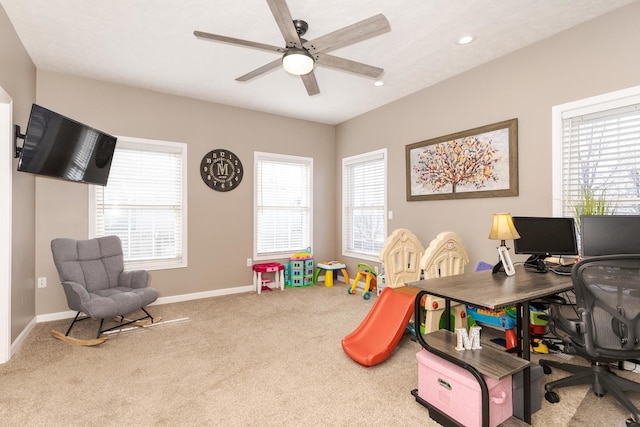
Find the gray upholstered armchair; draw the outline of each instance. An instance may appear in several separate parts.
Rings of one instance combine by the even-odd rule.
[[[64,336],[56,331],[51,331],[55,337],[67,342],[82,345],[94,345],[105,341],[103,333],[126,325],[147,320],[153,322],[159,320],[153,318],[145,308],[159,297],[157,290],[148,287],[149,272],[143,270],[131,271],[124,271],[123,254],[121,242],[118,236],[108,236],[87,240],[77,240],[66,238],[52,239],[51,246],[54,261],[70,308],[78,312]],[[68,336],[76,321],[90,319],[101,320],[96,339],[82,341]],[[144,312],[144,316],[134,320],[126,319],[125,316],[140,310]],[[116,319],[120,321],[116,325],[103,330],[105,319],[111,320]],[[80,317],[83,312],[86,316]]]

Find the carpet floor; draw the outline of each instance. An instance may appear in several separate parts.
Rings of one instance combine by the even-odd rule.
[[[375,295],[368,301],[357,295],[348,295],[344,284],[338,283],[333,287],[317,286],[232,295],[150,307],[151,314],[164,318],[162,323],[151,327],[130,329],[110,335],[106,342],[96,347],[80,347],[61,342],[50,335],[51,328],[65,333],[69,320],[41,323],[34,328],[10,361],[0,367],[0,423],[4,426],[284,426],[435,426],[426,409],[417,403],[409,392],[418,386],[416,354],[421,347],[406,334],[387,361],[367,369],[352,361],[341,349],[341,339],[357,327],[376,301]],[[542,399],[542,409],[533,414],[533,426],[623,426],[628,414],[611,396],[595,397],[586,385],[558,390],[561,403],[551,404]],[[72,336],[94,338],[98,323],[90,320],[75,326]],[[541,378],[541,388],[546,381],[566,375],[560,371]],[[467,403],[459,402],[462,411]]]

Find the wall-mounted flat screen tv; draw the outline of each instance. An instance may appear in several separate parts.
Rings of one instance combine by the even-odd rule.
[[[106,186],[116,143],[116,137],[108,134],[64,116],[41,106],[33,104],[18,165],[18,171],[20,171],[73,181]]]

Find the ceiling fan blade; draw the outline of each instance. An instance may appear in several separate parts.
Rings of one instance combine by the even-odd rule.
[[[270,8],[278,26],[284,38],[287,47],[295,47],[300,48],[301,46],[300,38],[293,23],[293,19],[287,5],[286,0],[266,0]]]
[[[377,67],[346,59],[326,54],[315,54],[316,63],[322,65],[362,75],[373,78],[379,78],[384,71],[384,69]]]
[[[384,15],[380,14],[319,37],[313,40],[305,42],[303,45],[310,53],[328,52],[384,33],[390,31],[390,26],[388,21]]]
[[[235,79],[237,81],[244,82],[252,79],[270,71],[281,66],[283,60],[279,59],[275,60],[256,69],[246,74]]]
[[[312,71],[307,74],[300,76],[304,84],[308,94],[310,96],[316,95],[320,93],[317,81],[315,75],[313,71]]]
[[[260,43],[219,35],[208,33],[196,30],[194,32],[194,36],[205,39],[248,47],[257,49],[277,52],[284,53],[287,49],[271,45]]]

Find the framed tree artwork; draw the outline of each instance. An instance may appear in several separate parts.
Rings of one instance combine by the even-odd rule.
[[[412,144],[406,146],[406,192],[408,201],[515,196],[518,196],[518,186],[517,119],[512,119]]]

